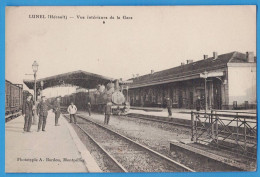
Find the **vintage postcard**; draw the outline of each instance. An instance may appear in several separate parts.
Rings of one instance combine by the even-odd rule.
[[[6,7],[6,14],[5,103],[5,173],[71,173],[106,172],[206,172],[229,171],[256,171],[257,136],[256,65],[257,58],[256,47],[256,5],[239,5],[237,6],[80,6],[13,6]]]

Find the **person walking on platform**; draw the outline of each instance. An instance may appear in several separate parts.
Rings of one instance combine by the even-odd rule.
[[[53,111],[55,114],[55,126],[59,126],[58,121],[58,120],[60,116],[60,112],[61,114],[60,109],[60,97],[57,97],[55,102],[54,103],[53,107]]]
[[[199,111],[200,111],[201,107],[201,100],[199,96],[198,97],[196,101],[196,110]]]
[[[75,125],[77,122],[76,116],[75,115],[77,111],[77,107],[75,106],[73,102],[71,102],[71,106],[70,104],[67,110],[70,115],[70,123],[73,123],[73,121]]]
[[[91,115],[91,104],[89,100],[87,104],[87,108],[89,115],[90,117]]]
[[[31,132],[30,130],[32,122],[33,108],[33,103],[31,99],[33,97],[30,95],[28,95],[26,100],[23,104],[22,114],[24,118],[25,122],[24,123],[24,132]]]
[[[168,111],[168,117],[171,117],[172,115],[172,102],[169,97],[167,97],[166,102],[167,107]]]
[[[37,109],[37,114],[39,114],[38,133],[42,128],[42,131],[45,131],[45,129],[48,113],[48,103],[46,101],[46,97],[44,96],[41,97],[41,102],[38,104]]]
[[[104,116],[105,114],[104,124],[107,124],[108,125],[110,118],[111,113],[112,115],[112,104],[113,103],[109,102],[105,105],[104,110]]]

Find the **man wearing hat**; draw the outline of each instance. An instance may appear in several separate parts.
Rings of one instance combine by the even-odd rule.
[[[113,103],[109,102],[105,105],[104,110],[104,116],[105,114],[104,124],[108,125],[109,123],[110,117],[112,113],[112,104]]]
[[[59,126],[58,121],[58,120],[60,116],[60,112],[61,114],[60,109],[60,97],[57,97],[55,102],[54,103],[53,107],[53,111],[55,114],[55,126]]]
[[[168,112],[168,117],[171,117],[172,115],[172,102],[170,98],[168,97],[167,96],[166,103],[166,104]]]
[[[201,107],[201,101],[200,96],[198,96],[196,102],[196,110],[199,111],[200,111]]]
[[[33,104],[33,103],[31,99],[33,97],[30,95],[28,95],[26,100],[23,104],[22,114],[25,120],[24,127],[24,132],[30,132],[30,130],[32,122],[32,118],[33,110],[32,112]]]
[[[46,97],[44,96],[41,97],[41,102],[38,104],[37,109],[37,113],[39,116],[38,131],[38,133],[41,129],[42,127],[42,131],[45,131],[46,122],[48,114],[48,105],[46,101]]]
[[[87,108],[89,115],[90,117],[91,115],[91,104],[89,100],[87,104]]]

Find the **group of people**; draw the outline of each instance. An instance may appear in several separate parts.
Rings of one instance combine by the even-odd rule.
[[[32,96],[28,95],[26,100],[24,104],[23,105],[22,113],[25,119],[24,128],[24,132],[30,132],[31,125],[32,123],[33,111],[36,111],[36,113],[39,117],[38,128],[38,133],[40,130],[45,131],[47,117],[48,115],[48,111],[50,107],[52,108],[54,113],[55,113],[55,126],[59,126],[58,121],[61,113],[60,106],[60,97],[57,97],[53,105],[51,105],[46,101],[46,97],[44,96],[41,97],[41,101],[33,105]],[[72,102],[71,103],[68,107],[67,110],[70,115],[70,123],[74,123],[77,124],[77,120],[76,115],[77,109],[76,105]],[[109,102],[104,106],[104,124],[108,125],[109,123],[110,117],[112,114],[112,104],[113,103]],[[168,112],[168,116],[172,118],[172,102],[171,100],[168,96],[166,99],[166,105]],[[201,100],[199,96],[196,102],[196,110],[200,112],[201,106]],[[91,104],[89,101],[87,104],[87,108],[89,115],[90,117],[91,115]]]
[[[38,126],[37,132],[41,131],[45,131],[46,123],[48,115],[48,110],[53,108],[53,112],[55,113],[55,126],[59,126],[59,118],[61,113],[60,102],[60,97],[57,97],[53,104],[48,103],[46,98],[45,96],[41,96],[41,98],[37,101],[35,105],[33,104],[32,97],[31,95],[28,95],[26,100],[23,105],[22,114],[24,118],[24,132],[31,132],[31,127],[33,119],[33,115],[34,117],[35,115],[39,117]],[[70,115],[70,123],[74,123],[77,124],[77,119],[76,117],[77,109],[76,105],[72,102],[71,103],[68,107],[67,110]],[[109,102],[104,106],[104,113],[105,117],[104,120],[104,124],[109,124],[110,116],[112,113],[112,104],[113,103]],[[91,115],[91,103],[87,101],[87,110],[89,114],[90,117]]]
[[[24,123],[24,132],[31,132],[32,118],[34,115],[35,114],[39,117],[38,126],[37,132],[38,131],[45,131],[46,123],[49,109],[52,108],[54,113],[55,113],[55,126],[59,126],[58,121],[61,112],[60,107],[60,98],[58,97],[55,101],[53,105],[51,105],[45,100],[47,100],[45,96],[41,96],[41,99],[34,105],[33,106],[32,96],[30,95],[28,95],[26,100],[23,105],[22,114],[25,120]]]
[[[40,130],[45,131],[46,123],[48,115],[48,110],[52,108],[55,115],[55,126],[60,126],[59,123],[58,124],[61,112],[60,103],[60,97],[57,97],[53,104],[54,105],[52,105],[45,100],[47,100],[45,96],[41,96],[38,100],[35,105],[33,104],[32,97],[31,95],[28,95],[25,102],[24,102],[22,110],[22,114],[24,118],[24,132],[31,132],[31,127],[33,119],[33,115],[34,117],[35,115],[39,117],[38,126],[37,132],[42,131]],[[67,110],[70,115],[70,123],[77,123],[76,115],[77,109],[76,105],[72,102],[71,103],[68,107]],[[91,115],[91,104],[89,101],[87,104],[87,108],[89,115],[90,117]]]

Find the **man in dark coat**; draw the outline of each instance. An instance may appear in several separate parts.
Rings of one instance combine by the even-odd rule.
[[[87,111],[88,109],[89,116],[91,116],[91,104],[88,100],[87,107]]]
[[[104,110],[104,116],[105,114],[104,124],[107,124],[108,125],[110,118],[111,113],[112,115],[112,104],[113,103],[109,102],[105,105]]]
[[[24,127],[24,132],[30,132],[31,125],[32,123],[33,107],[33,103],[31,99],[33,97],[30,95],[28,95],[26,100],[23,104],[22,114],[25,120]]]
[[[199,96],[198,97],[196,101],[196,110],[199,111],[200,111],[201,107],[201,100]]]
[[[172,102],[168,96],[166,100],[166,104],[168,111],[168,116],[171,117],[172,115]]]
[[[55,102],[54,103],[53,107],[53,111],[55,114],[55,126],[59,126],[58,121],[58,120],[60,116],[60,112],[61,114],[60,109],[60,97],[57,97]]]
[[[40,103],[38,104],[37,109],[37,114],[39,114],[38,133],[41,129],[42,127],[42,131],[45,131],[46,122],[48,114],[48,105],[46,101],[46,97],[44,96],[42,96],[41,99],[42,99]]]

